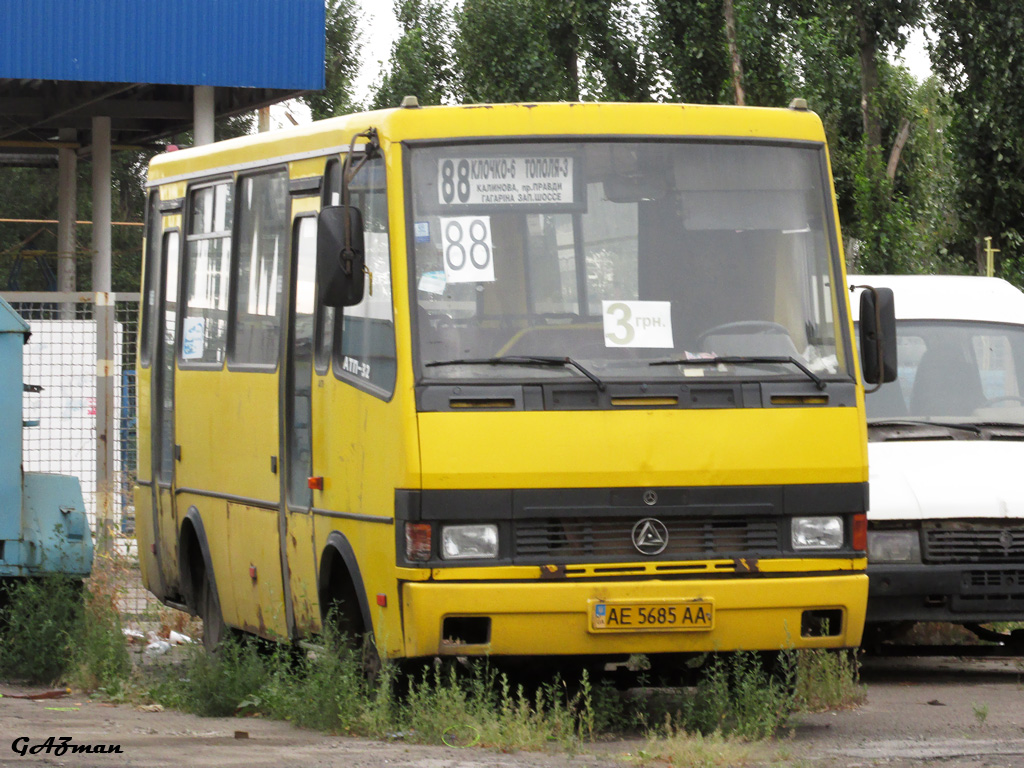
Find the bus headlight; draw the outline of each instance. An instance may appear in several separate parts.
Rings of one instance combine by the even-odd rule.
[[[793,550],[825,550],[838,549],[842,547],[844,538],[842,517],[837,516],[818,516],[814,517],[796,517],[792,519],[791,538]]]
[[[498,533],[497,526],[492,523],[482,525],[461,525],[443,526],[441,533],[441,557],[446,560],[496,558],[498,553]]]
[[[868,554],[869,562],[903,563],[912,562],[920,562],[920,543],[917,531],[908,530],[904,531],[868,531]]]

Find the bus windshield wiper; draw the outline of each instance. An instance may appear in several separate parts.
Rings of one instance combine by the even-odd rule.
[[[506,355],[489,358],[468,358],[427,362],[424,367],[429,367],[453,365],[535,365],[569,367],[574,368],[596,384],[600,391],[604,391],[606,386],[602,380],[578,362],[569,357],[522,355]]]
[[[815,383],[818,390],[824,390],[826,386],[824,381],[801,361],[791,356],[713,356],[715,357],[660,360],[653,361],[648,364],[653,366],[664,365],[706,365],[729,364],[790,364],[796,367]]]
[[[902,427],[913,428],[931,428],[951,430],[960,430],[980,434],[980,426],[972,423],[958,423],[920,419],[907,418],[891,419],[874,419],[868,418],[867,422],[868,428],[898,428]]]

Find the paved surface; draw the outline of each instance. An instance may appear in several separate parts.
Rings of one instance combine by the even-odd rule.
[[[0,766],[144,766],[148,768],[182,768],[186,766],[304,768],[308,766],[343,766],[349,768],[608,768],[633,764],[638,742],[605,742],[580,755],[497,752],[474,748],[425,747],[397,742],[335,737],[297,729],[286,723],[249,718],[203,719],[175,712],[154,712],[93,702],[81,694],[37,701],[5,697],[0,700]],[[984,661],[947,659],[907,660],[868,660],[862,676],[868,687],[868,703],[852,711],[797,716],[790,733],[761,749],[751,766],[806,768],[874,768],[1024,768],[1024,664],[1019,660]],[[75,744],[119,745],[122,751],[114,754],[55,754],[55,750],[22,756],[11,749],[16,739],[28,737],[30,746],[43,744],[52,735],[57,746],[65,735]],[[0,694],[20,693],[23,689],[0,684]]]

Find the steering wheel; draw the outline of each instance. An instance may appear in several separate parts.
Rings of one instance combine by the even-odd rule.
[[[788,330],[781,324],[769,321],[753,320],[726,323],[712,327],[699,335],[697,339],[698,345],[702,346],[707,337],[724,334],[735,334],[789,335]]]
[[[986,400],[982,408],[994,407],[996,404],[1004,402],[1016,402],[1024,405],[1024,397],[1011,395],[1006,395]]]

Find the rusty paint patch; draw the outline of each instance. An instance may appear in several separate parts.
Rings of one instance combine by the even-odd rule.
[[[565,566],[549,564],[541,566],[540,571],[542,579],[559,579],[565,577]]]
[[[738,558],[733,561],[736,569],[739,572],[751,573],[759,571],[759,560],[755,558]]]
[[[256,612],[259,625],[259,634],[266,637],[267,631],[264,619],[262,615],[262,611],[260,606],[257,606]]]

